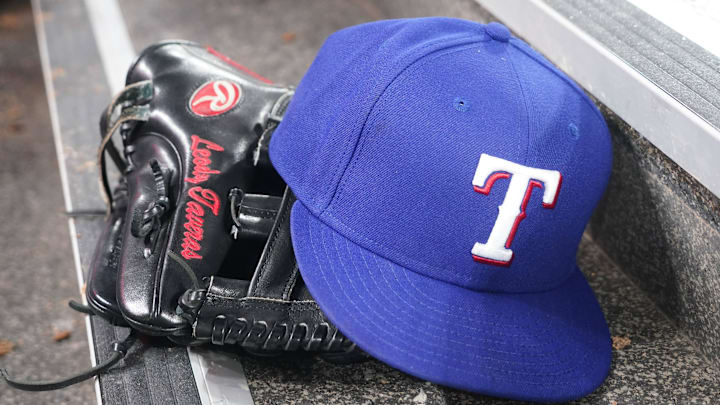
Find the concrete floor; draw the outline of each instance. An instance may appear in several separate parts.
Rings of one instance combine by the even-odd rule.
[[[10,353],[0,356],[0,366],[15,376],[28,376],[29,371],[47,380],[90,366],[90,359],[83,316],[69,309],[66,302],[71,299],[79,299],[79,295],[66,218],[55,150],[30,5],[26,0],[0,0],[0,225],[0,340],[11,341],[15,345]],[[52,392],[32,393],[14,390],[0,383],[0,404],[95,404],[93,382],[85,382],[66,389]],[[54,341],[55,334],[68,331],[70,335],[66,340]]]

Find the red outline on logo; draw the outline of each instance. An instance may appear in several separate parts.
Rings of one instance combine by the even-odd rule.
[[[516,218],[504,247],[509,249],[518,229],[520,222],[527,217],[526,210],[528,204],[534,187],[543,188],[543,183],[534,179],[529,181],[521,206],[521,211]],[[482,188],[474,185],[473,188],[476,192],[486,195],[488,195],[497,180],[511,177],[510,173],[504,172],[496,172],[489,176]],[[514,251],[512,257],[507,261],[494,260],[472,255],[473,259],[477,262],[504,267],[509,267],[514,258]],[[562,174],[558,172],[560,176],[556,192],[551,204],[542,203],[543,208],[549,209],[553,209],[556,205],[563,180]]]
[[[503,267],[509,267],[511,264],[514,258],[514,251],[509,261],[502,261],[484,258],[479,256],[473,255],[472,256],[474,261],[482,263],[487,264]]]
[[[553,198],[553,202],[550,204],[546,204],[543,202],[542,204],[544,208],[550,209],[554,209],[557,202],[559,193],[562,185],[563,183],[563,178],[562,174],[558,171],[559,177],[560,175],[557,188],[555,196]]]
[[[491,175],[487,179],[484,186],[481,188],[477,186],[473,185],[474,190],[479,193],[486,195],[488,195],[492,188],[495,182],[500,179],[505,179],[510,178],[510,173],[504,172],[496,172]]]

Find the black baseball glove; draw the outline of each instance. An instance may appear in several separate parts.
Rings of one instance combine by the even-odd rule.
[[[290,239],[289,214],[294,198],[270,164],[266,147],[294,92],[290,87],[274,85],[211,48],[187,42],[174,41],[157,44],[145,49],[127,73],[126,87],[103,113],[100,124],[102,140],[98,156],[103,192],[108,202],[108,215],[89,270],[86,291],[87,307],[74,303],[70,306],[130,327],[141,334],[164,336],[179,344],[234,345],[254,355],[265,356],[299,350],[318,352],[329,361],[346,362],[364,359],[364,355],[330,323],[310,295],[299,274]],[[90,370],[60,381],[31,383],[16,381],[3,374],[10,386],[31,390],[55,389],[86,379],[106,370],[122,358],[134,337],[133,333],[127,341],[114,344],[112,357]],[[119,182],[111,194],[105,156],[109,156],[119,171]],[[119,134],[120,148],[114,144],[114,135]]]

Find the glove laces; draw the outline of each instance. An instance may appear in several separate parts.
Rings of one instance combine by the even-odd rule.
[[[145,237],[145,247],[143,253],[145,258],[149,258],[155,248],[159,231],[162,225],[162,221],[163,215],[170,209],[170,202],[168,194],[168,189],[169,173],[162,169],[160,165],[156,159],[152,159],[149,163],[153,176],[155,188],[155,198],[142,213],[139,218],[134,218],[131,227],[131,232],[134,237]]]
[[[355,344],[344,336],[341,332],[326,322],[321,322],[311,327],[308,323],[279,322],[269,323],[264,320],[238,316],[219,315],[213,318],[209,341],[215,345],[237,345],[256,355],[278,354],[278,352],[304,350],[310,352],[343,352],[348,353],[355,350]],[[200,309],[207,296],[207,289],[189,289],[180,298],[177,312],[191,324],[195,326],[195,320]]]
[[[18,389],[28,391],[47,391],[59,389],[84,381],[107,371],[124,358],[128,350],[134,343],[136,339],[135,332],[131,332],[124,340],[113,342],[112,347],[112,352],[109,358],[95,366],[89,369],[58,380],[50,381],[26,381],[14,378],[9,375],[5,369],[0,369],[0,373],[9,386]]]

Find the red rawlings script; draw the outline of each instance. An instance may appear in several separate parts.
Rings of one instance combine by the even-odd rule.
[[[220,200],[217,194],[212,189],[196,186],[189,189],[188,194],[190,198],[186,205],[185,212],[185,220],[181,254],[186,260],[197,259],[202,259],[202,255],[198,254],[202,247],[204,218],[207,208],[211,211],[213,215],[217,216],[220,208]],[[210,169],[212,151],[221,151],[225,150],[219,145],[195,135],[191,135],[192,143],[191,147],[193,159],[193,177],[189,177],[184,180],[192,184],[198,184],[204,182],[213,174],[219,174],[218,170]]]

